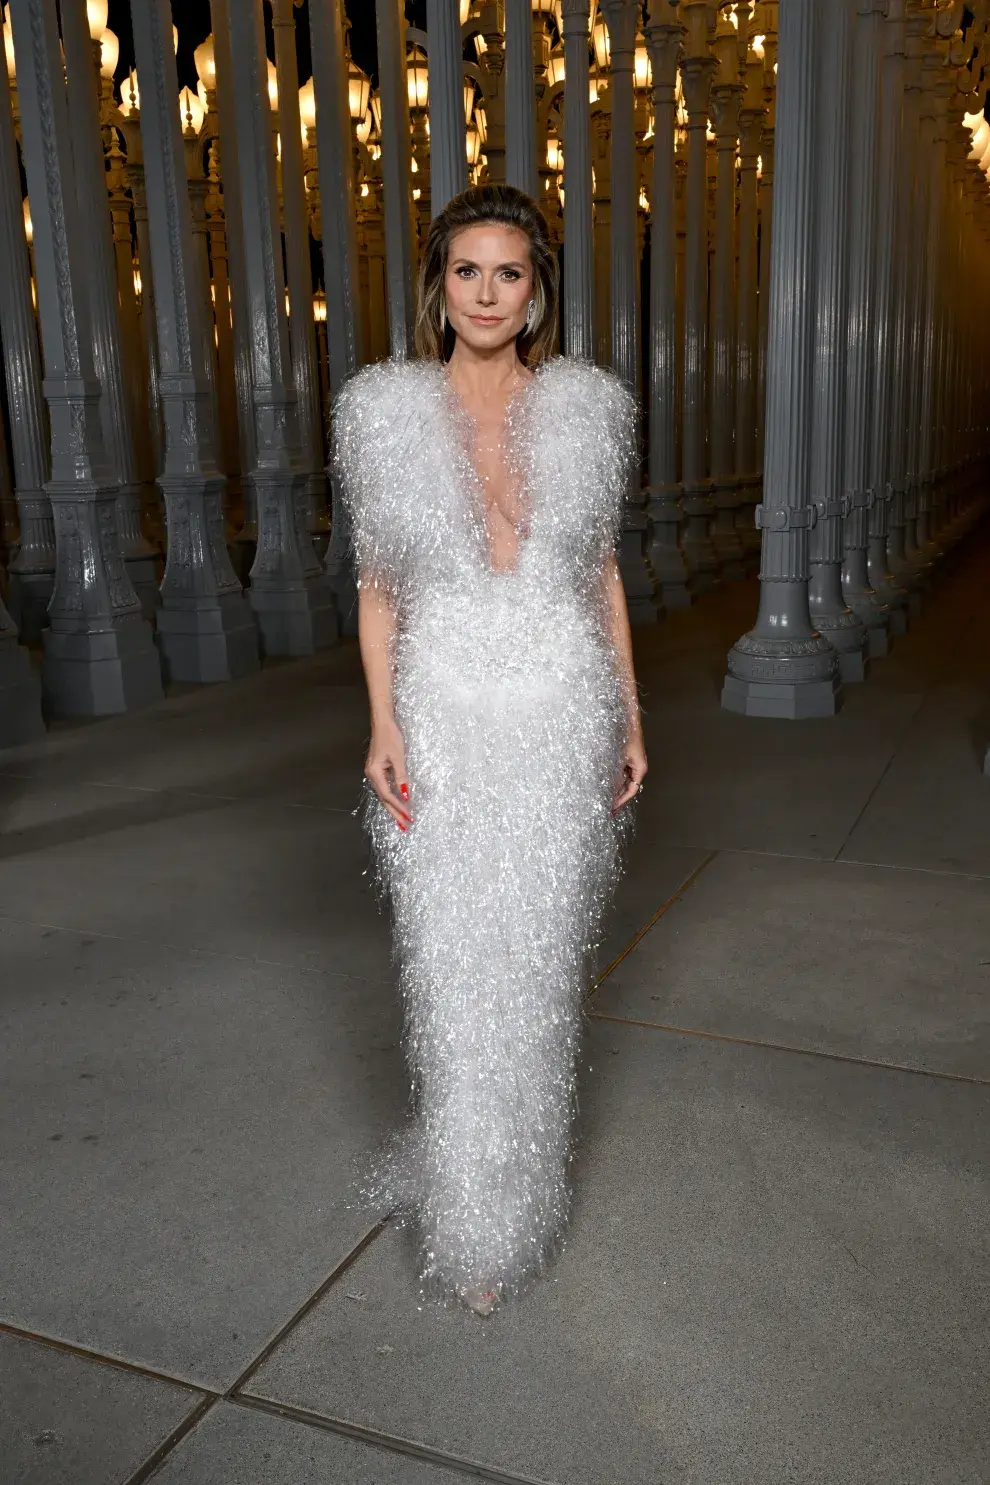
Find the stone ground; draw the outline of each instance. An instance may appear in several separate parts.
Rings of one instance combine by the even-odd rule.
[[[144,715],[53,730],[46,742],[0,761],[0,1110],[5,1211],[0,1302],[0,1480],[28,1485],[291,1485],[453,1485],[461,1478],[568,1485],[986,1484],[990,1477],[987,1298],[990,921],[990,781],[980,771],[990,728],[990,658],[985,621],[990,539],[955,557],[911,630],[829,722],[742,720],[717,707],[726,649],[755,613],[755,588],[737,584],[637,638],[651,767],[635,845],[588,1012],[575,1218],[563,1257],[528,1297],[489,1318],[417,1307],[408,1240],[393,1228],[368,1230],[346,1199],[355,1169],[403,1108],[404,1090],[386,927],[373,904],[354,816],[367,720],[355,643],[220,689],[178,692]]]

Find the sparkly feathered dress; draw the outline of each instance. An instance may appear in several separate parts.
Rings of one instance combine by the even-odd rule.
[[[363,809],[379,885],[390,900],[404,1011],[404,1043],[413,1091],[408,1125],[390,1139],[365,1184],[364,1197],[415,1222],[420,1240],[423,1297],[448,1297],[477,1282],[517,1291],[545,1266],[567,1223],[580,1005],[604,907],[617,876],[629,812],[610,817],[624,737],[625,707],[602,595],[602,567],[617,540],[635,435],[635,404],[617,377],[589,363],[556,356],[509,401],[505,453],[520,480],[529,521],[511,572],[491,567],[481,485],[471,457],[471,422],[440,364],[390,361],[363,369],[340,392],[334,410],[334,462],[352,526],[354,554],[364,579],[386,585],[398,613],[393,675],[396,720],[404,738],[413,824],[404,835],[370,791]]]

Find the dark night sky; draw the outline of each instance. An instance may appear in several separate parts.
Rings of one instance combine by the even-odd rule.
[[[194,88],[197,81],[193,58],[193,51],[211,31],[209,0],[171,0],[172,19],[179,32],[179,48],[177,58],[180,84]],[[351,24],[351,49],[356,62],[377,81],[377,54],[375,32],[374,0],[345,0],[345,9]],[[109,0],[109,26],[120,39],[120,57],[116,77],[122,80],[133,66],[133,47],[131,35],[129,0]],[[308,27],[308,0],[297,10],[298,61],[301,85],[311,74]],[[406,0],[406,15],[410,24],[425,28],[425,0]],[[265,3],[265,13],[269,57],[275,60],[270,21],[270,6]]]

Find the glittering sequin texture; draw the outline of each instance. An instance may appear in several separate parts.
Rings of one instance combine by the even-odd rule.
[[[510,401],[505,444],[527,506],[526,531],[511,571],[491,567],[481,486],[470,456],[472,424],[439,364],[391,361],[361,370],[340,392],[334,410],[334,455],[363,581],[385,584],[398,614],[393,666],[396,717],[405,741],[413,825],[402,835],[370,791],[363,809],[379,885],[391,904],[412,1095],[409,1122],[389,1139],[365,1181],[365,1198],[415,1223],[420,1242],[423,1296],[445,1298],[476,1282],[518,1291],[547,1264],[568,1220],[580,1003],[604,908],[617,876],[629,815],[610,812],[624,738],[625,706],[603,598],[602,569],[617,540],[635,435],[635,402],[616,377],[590,363],[559,357],[548,360]]]

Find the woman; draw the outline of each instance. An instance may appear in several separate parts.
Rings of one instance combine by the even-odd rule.
[[[552,356],[558,275],[544,219],[532,199],[509,186],[485,186],[461,192],[432,223],[420,270],[415,359],[366,367],[341,390],[334,412],[334,458],[351,521],[359,576],[359,638],[371,709],[366,818],[380,882],[390,899],[405,1014],[404,1039],[413,1088],[413,1115],[390,1143],[365,1193],[418,1223],[422,1294],[459,1298],[483,1315],[545,1267],[568,1218],[576,1048],[587,961],[618,866],[625,807],[640,789],[646,766],[624,594],[614,553],[635,440],[634,402],[617,378],[587,363]]]

